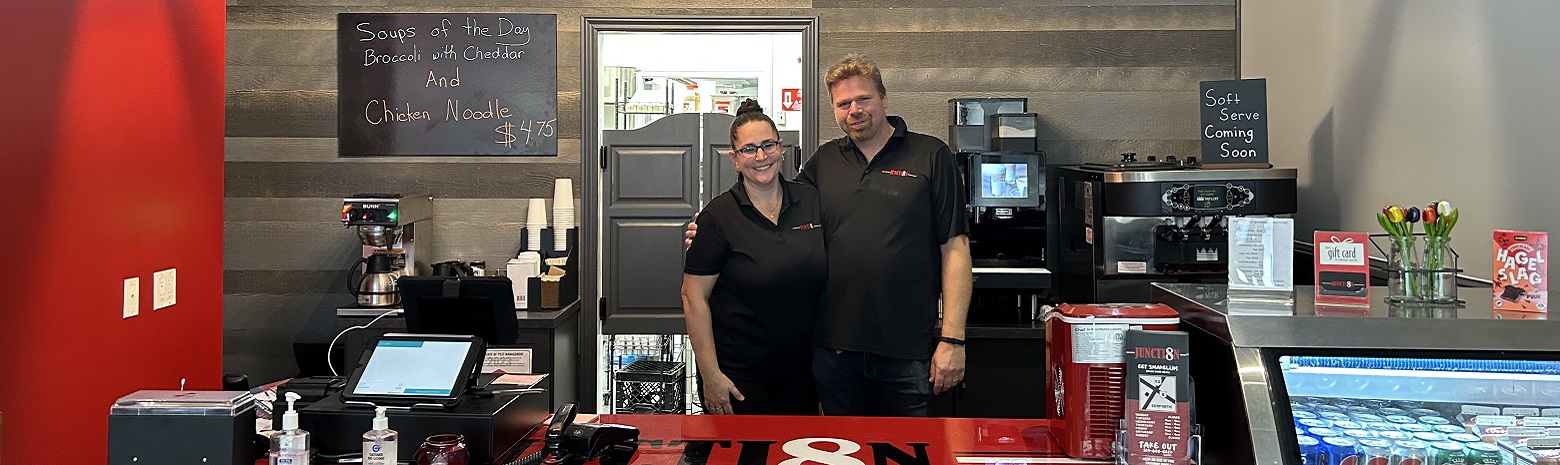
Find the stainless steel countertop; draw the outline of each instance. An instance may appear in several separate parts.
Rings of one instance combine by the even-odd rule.
[[[1398,307],[1388,306],[1381,297],[1386,290],[1373,288],[1370,307],[1318,305],[1314,301],[1314,290],[1308,286],[1297,287],[1295,291],[1278,293],[1229,290],[1226,285],[1157,283],[1151,287],[1151,301],[1164,303],[1178,310],[1186,326],[1194,327],[1220,338],[1236,347],[1343,348],[1351,349],[1497,351],[1560,351],[1560,321],[1516,318],[1543,318],[1543,314],[1504,312],[1497,314],[1493,308],[1491,290],[1477,288],[1461,288],[1459,294],[1468,304],[1462,307],[1430,306]]]

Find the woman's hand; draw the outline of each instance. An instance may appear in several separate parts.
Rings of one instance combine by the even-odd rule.
[[[711,373],[705,373],[703,377],[704,384],[703,389],[703,399],[707,414],[729,415],[734,413],[731,406],[731,399],[741,401],[745,399],[729,378],[718,370]]]

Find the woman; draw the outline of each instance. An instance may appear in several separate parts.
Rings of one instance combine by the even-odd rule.
[[[738,182],[707,205],[696,221],[700,232],[687,249],[682,295],[687,328],[695,354],[706,412],[715,414],[815,415],[818,411],[818,399],[810,366],[814,318],[827,271],[818,194],[814,188],[784,179],[780,173],[784,159],[776,125],[751,98],[740,106],[730,134],[733,151],[727,152],[739,174]]]

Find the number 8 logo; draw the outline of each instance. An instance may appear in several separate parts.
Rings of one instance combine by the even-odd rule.
[[[783,461],[778,465],[805,465],[809,462],[813,462],[828,465],[866,465],[862,461],[848,455],[861,450],[861,446],[855,442],[833,438],[801,438],[786,442],[782,447],[782,450],[794,457]],[[825,442],[835,444],[839,450],[831,452],[822,450],[812,447],[812,443]]]

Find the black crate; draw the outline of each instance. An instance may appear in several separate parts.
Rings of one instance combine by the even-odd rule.
[[[638,360],[616,373],[614,410],[618,413],[635,413],[680,414],[685,413],[685,375],[686,371],[684,362],[674,362]]]

